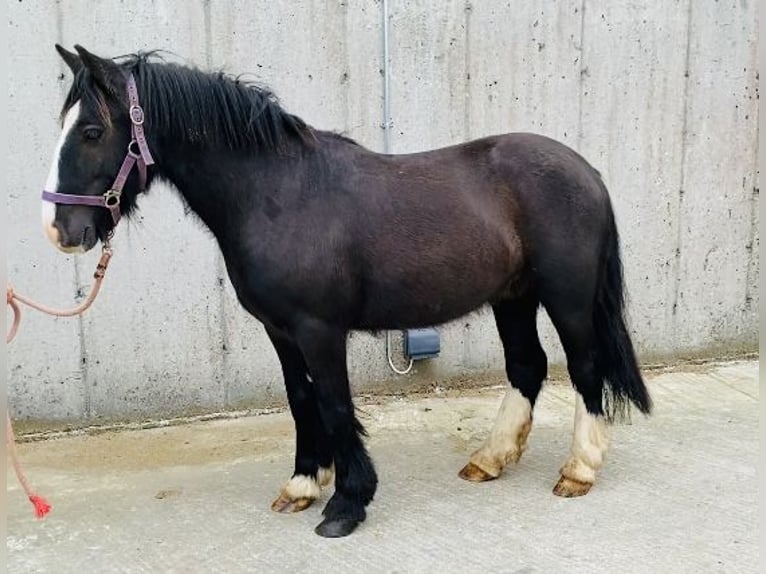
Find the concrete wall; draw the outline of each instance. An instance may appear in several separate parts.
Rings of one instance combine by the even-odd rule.
[[[756,1],[472,1],[390,1],[393,152],[421,150],[499,132],[533,130],[556,138],[580,150],[604,175],[613,197],[623,241],[632,330],[644,362],[756,349],[758,341],[757,22]],[[17,289],[54,304],[68,304],[89,287],[96,255],[69,257],[54,251],[41,234],[39,191],[45,179],[58,130],[55,120],[71,78],[52,45],[80,43],[101,55],[117,55],[141,49],[164,48],[201,66],[251,73],[274,88],[285,106],[318,127],[341,130],[374,150],[383,150],[381,2],[370,0],[321,1],[185,0],[125,1],[63,0],[56,2],[9,2],[11,63],[8,196],[9,277]],[[9,350],[10,406],[19,419],[76,422],[161,416],[268,404],[284,398],[279,365],[260,324],[239,308],[211,237],[184,210],[174,191],[159,187],[143,200],[141,220],[119,228],[114,259],[101,297],[84,318],[53,320],[28,311],[20,335]],[[491,317],[485,310],[441,328],[443,354],[406,377],[394,377],[386,364],[384,338],[355,333],[351,339],[349,363],[356,393],[378,387],[401,390],[446,377],[502,373],[502,352]],[[563,354],[545,316],[540,323],[551,360],[560,363]]]

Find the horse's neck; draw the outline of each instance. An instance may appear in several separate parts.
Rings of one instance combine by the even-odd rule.
[[[169,152],[161,153],[157,163],[160,177],[173,185],[182,196],[189,207],[209,228],[217,236],[225,232],[238,217],[233,199],[236,191],[234,184],[237,178],[241,178],[246,170],[243,160],[225,153],[173,146],[169,146]]]
[[[191,210],[200,218],[222,244],[228,234],[235,233],[252,215],[252,211],[258,203],[258,195],[261,191],[261,183],[268,181],[277,186],[282,172],[289,172],[293,175],[299,163],[282,158],[277,162],[273,161],[273,152],[266,151],[248,154],[226,150],[203,150],[192,147],[169,145],[159,153],[157,163],[160,177],[173,185],[183,197]]]

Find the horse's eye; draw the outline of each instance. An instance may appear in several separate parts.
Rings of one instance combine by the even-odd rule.
[[[83,132],[84,138],[87,140],[94,141],[99,139],[103,133],[103,129],[98,127],[86,127]]]

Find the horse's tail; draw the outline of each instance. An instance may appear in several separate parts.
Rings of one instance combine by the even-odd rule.
[[[639,370],[632,342],[626,326],[624,315],[624,294],[622,262],[620,256],[620,241],[613,213],[610,205],[608,237],[603,255],[602,272],[597,290],[594,311],[594,324],[596,335],[596,367],[604,382],[604,412],[608,420],[625,417],[629,410],[630,402],[643,413],[648,415],[652,409],[652,402]]]

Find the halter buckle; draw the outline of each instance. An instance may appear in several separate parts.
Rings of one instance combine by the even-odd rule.
[[[129,115],[131,120],[133,124],[137,125],[141,125],[144,123],[145,115],[143,110],[140,105],[132,105],[129,110]]]

